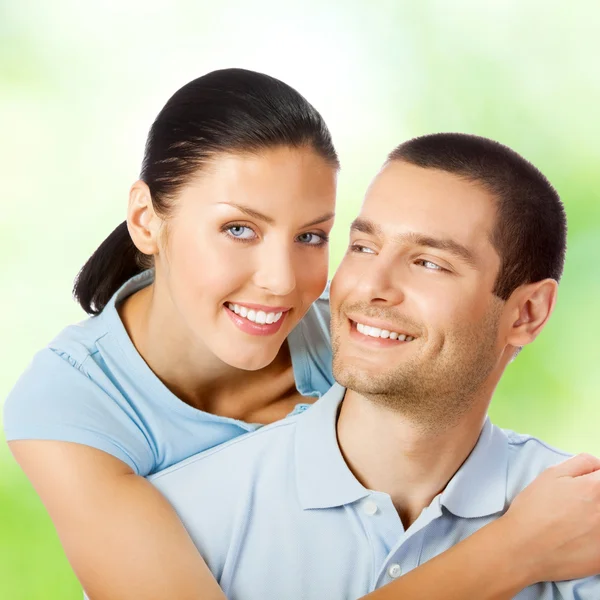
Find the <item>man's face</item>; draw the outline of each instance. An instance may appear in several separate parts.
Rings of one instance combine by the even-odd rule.
[[[500,259],[490,241],[496,215],[493,197],[481,186],[444,171],[422,168],[395,160],[385,166],[369,188],[360,214],[352,226],[348,250],[332,282],[331,295],[334,375],[341,384],[376,401],[399,410],[425,425],[445,419],[455,419],[470,407],[474,395],[497,365],[503,349],[498,339],[498,324],[504,303],[491,293],[500,267]]]

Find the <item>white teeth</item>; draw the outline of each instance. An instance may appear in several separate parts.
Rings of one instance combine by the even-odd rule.
[[[283,314],[282,312],[275,313],[273,312],[257,311],[253,309],[249,309],[244,306],[231,303],[227,303],[227,307],[238,315],[258,324],[271,324],[279,321]]]
[[[388,338],[392,340],[407,341],[407,342],[411,341],[415,338],[404,334],[400,334],[396,332],[369,326],[361,323],[356,322],[356,329],[364,335],[376,338],[388,339]]]

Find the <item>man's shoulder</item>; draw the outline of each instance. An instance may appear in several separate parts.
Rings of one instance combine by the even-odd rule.
[[[507,489],[509,500],[515,496],[547,468],[555,465],[569,458],[572,454],[556,448],[542,440],[532,435],[518,433],[511,430],[502,429],[507,439],[508,457]]]
[[[521,434],[507,429],[503,429],[508,441],[509,452],[517,460],[521,460],[524,458],[534,458],[549,465],[561,462],[572,456],[572,454],[557,448],[538,438],[529,434]]]
[[[257,464],[261,464],[261,469],[282,467],[282,459],[290,460],[289,450],[294,438],[294,433],[297,420],[304,415],[298,414],[262,427],[255,431],[241,435],[215,447],[197,454],[154,474],[148,478],[155,485],[160,487],[169,486],[181,479],[189,482],[191,477],[200,476],[205,480],[213,474],[222,480],[226,476],[245,476],[249,473],[254,471]]]
[[[294,434],[296,420],[304,418],[304,413],[294,417],[290,417],[241,436],[182,461],[152,475],[148,479],[171,504],[215,576],[221,577],[229,552],[235,549],[249,522],[249,515],[255,515],[254,506],[258,503],[263,512],[276,511],[278,506],[290,506],[294,500],[290,492],[294,490]]]

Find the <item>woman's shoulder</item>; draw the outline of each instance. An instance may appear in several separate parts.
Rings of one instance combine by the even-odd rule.
[[[330,343],[330,283],[328,282],[326,287],[321,295],[313,304],[306,314],[302,322],[304,327],[305,332],[309,335],[324,339]]]
[[[76,368],[78,368],[85,363],[89,356],[98,351],[98,342],[107,335],[108,331],[106,320],[102,313],[97,316],[91,316],[73,324],[67,326],[58,333],[39,354],[45,354],[45,350],[49,349],[69,362]]]
[[[109,394],[97,377],[91,378],[85,368],[87,355],[84,348],[74,345],[67,350],[55,343],[36,353],[26,370],[21,375],[5,400],[3,412],[3,425],[7,441],[34,439],[72,442],[86,445],[106,452],[125,462],[137,473],[150,470],[153,460],[139,429],[121,402],[113,395]]]
[[[330,326],[329,283],[322,294],[313,304],[297,327],[293,330],[288,339],[296,378],[297,389],[304,395],[320,397],[327,392],[334,382],[332,371],[332,356]]]
[[[97,316],[92,316],[64,328],[42,349],[36,353],[6,398],[3,411],[3,424],[7,440],[34,439],[75,442],[103,450],[125,462],[137,472],[150,471],[153,462],[152,453],[136,420],[134,408],[102,354],[118,352],[117,345],[110,341],[110,323],[103,311]],[[112,363],[123,362],[119,356],[114,356]]]
[[[146,475],[254,429],[252,425],[206,413],[184,403],[167,389],[138,354],[113,309],[114,314],[101,314],[66,328],[43,349],[36,354],[5,400],[3,424],[7,440],[39,439],[80,443],[109,453],[127,464],[138,474]]]

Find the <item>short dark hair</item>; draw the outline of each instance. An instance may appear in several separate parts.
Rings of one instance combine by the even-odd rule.
[[[248,70],[231,68],[211,72],[186,84],[170,98],[153,123],[146,144],[140,177],[149,187],[154,208],[160,216],[168,215],[173,196],[196,173],[218,155],[226,153],[255,153],[278,146],[309,147],[335,168],[339,168],[339,161],[328,129],[320,113],[296,90],[279,80],[264,74]],[[131,277],[152,265],[152,259],[138,252],[128,232],[127,225],[124,221],[113,231],[88,260],[76,278],[73,294],[87,314],[98,314],[121,285]]]
[[[528,161],[511,149],[495,141],[480,136],[458,133],[437,133],[414,138],[400,145],[389,154],[388,161],[399,160],[424,168],[438,169],[454,174],[481,185],[491,193],[496,200],[497,219],[490,240],[501,258],[501,265],[493,292],[504,301],[521,285],[549,278],[559,281],[563,271],[565,257],[567,225],[564,207],[557,192],[544,175]]]

